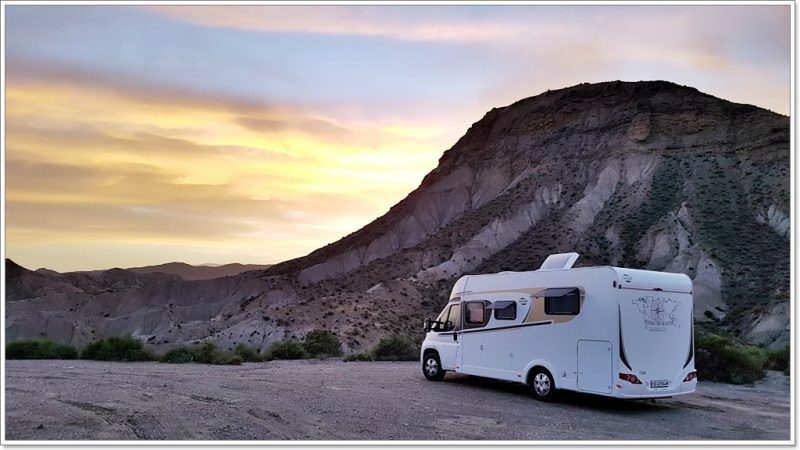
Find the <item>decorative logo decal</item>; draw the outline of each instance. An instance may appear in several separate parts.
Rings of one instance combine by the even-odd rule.
[[[668,326],[680,327],[677,320],[675,313],[679,305],[677,301],[668,298],[647,296],[631,300],[642,315],[645,327],[651,331],[665,331]]]
[[[622,278],[625,282],[630,283],[632,281],[632,277],[628,274],[624,274],[623,273]]]

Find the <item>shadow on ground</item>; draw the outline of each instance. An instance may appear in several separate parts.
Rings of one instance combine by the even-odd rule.
[[[557,399],[553,402],[562,405],[580,406],[582,408],[589,408],[599,411],[612,412],[635,413],[661,412],[672,407],[671,398],[651,400],[628,400],[563,390],[558,393]],[[481,377],[456,374],[448,374],[443,382],[454,383],[497,392],[503,392],[528,398],[532,401],[536,401],[531,394],[527,384],[510,382]]]

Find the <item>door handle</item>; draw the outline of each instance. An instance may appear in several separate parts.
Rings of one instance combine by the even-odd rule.
[[[453,335],[453,339],[456,343],[458,340],[458,336],[456,332],[454,332]]]

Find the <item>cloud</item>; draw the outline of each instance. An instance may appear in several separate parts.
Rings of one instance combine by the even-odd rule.
[[[6,59],[6,82],[15,86],[24,87],[77,88],[94,92],[116,95],[141,104],[172,106],[178,106],[184,108],[202,108],[216,110],[235,111],[240,113],[249,112],[256,114],[279,113],[290,107],[278,107],[261,99],[217,92],[210,90],[193,89],[174,83],[155,82],[148,78],[133,74],[89,69],[73,64],[55,61],[40,60],[24,56],[12,55]]]
[[[344,137],[351,137],[354,132],[352,129],[339,125],[328,120],[311,118],[289,119],[282,120],[247,117],[237,117],[236,122],[250,130],[262,133],[271,133],[291,131],[300,131],[307,134],[314,135],[322,135],[339,138]]]
[[[589,81],[666,79],[700,88],[731,101],[751,103],[785,114],[789,114],[790,9],[788,5],[621,5],[389,6],[382,5],[362,6],[206,6],[195,8],[170,5],[148,5],[146,11],[187,23],[218,29],[233,29],[274,35],[291,33],[315,36],[354,37],[365,43],[380,39],[416,43],[421,54],[447,45],[450,55],[458,55],[458,61],[432,61],[431,66],[451,64],[462,69],[450,75],[453,81],[481,78],[481,84],[465,94],[479,99],[468,103],[473,118],[488,109],[551,89]],[[756,85],[749,79],[736,74],[759,72],[759,78],[775,80],[778,73],[783,76],[779,83]],[[477,75],[481,67],[493,67],[492,73]],[[394,101],[396,110],[406,110],[404,105]],[[470,124],[465,117],[458,122],[461,126]],[[426,104],[425,111],[438,107]],[[417,106],[426,100],[417,98]],[[440,116],[449,112],[436,110]]]
[[[509,5],[504,6],[384,5],[200,5],[189,7],[178,5],[147,5],[137,8],[183,22],[214,28],[226,28],[266,33],[294,33],[391,39],[404,41],[460,44],[479,44],[497,48],[534,49],[561,53],[575,43],[583,42],[586,47],[615,45],[615,49],[607,48],[606,57],[657,58],[667,62],[707,64],[712,55],[724,50],[720,44],[725,43],[740,48],[757,41],[774,44],[766,47],[759,45],[761,56],[775,56],[783,61],[787,53],[771,54],[777,43],[785,53],[789,51],[790,9],[789,5],[638,5],[633,7],[614,5]],[[578,61],[583,56],[600,54],[586,52],[573,58]],[[676,44],[680,47],[679,51],[670,50]]]
[[[363,120],[361,112],[354,118],[346,114],[341,118],[324,116],[319,106],[261,101],[236,94],[194,90],[170,83],[155,83],[135,77],[82,69],[60,63],[46,64],[23,58],[12,58],[8,61],[9,117],[20,119],[20,128],[25,128],[27,122],[35,122],[51,130],[82,119],[87,129],[130,123],[137,133],[163,134],[171,132],[181,137],[194,139],[200,134],[225,133],[225,138],[218,139],[215,143],[235,145],[236,140],[228,138],[234,134],[245,147],[267,134],[279,137],[279,145],[263,141],[258,145],[271,145],[272,150],[291,154],[308,153],[308,146],[297,140],[296,145],[286,145],[286,135],[298,134],[341,145],[339,150],[369,146],[371,152],[376,147],[390,145],[419,145],[416,139],[434,137],[439,151],[454,141],[460,129],[451,127],[435,126],[427,124],[433,119],[426,111],[414,112],[418,117],[410,118],[402,111],[386,111],[384,117]],[[72,103],[56,111],[51,103]],[[71,109],[69,121],[61,116],[65,108]],[[197,124],[214,123],[213,127],[204,129]],[[48,117],[53,118],[53,122],[45,123]],[[253,133],[241,133],[242,128]]]
[[[329,239],[347,231],[325,225],[342,218],[359,221],[369,221],[362,213],[382,206],[376,199],[348,194],[324,193],[287,200],[279,198],[259,199],[239,191],[234,183],[214,185],[180,183],[181,174],[159,167],[142,164],[97,164],[89,166],[28,161],[14,157],[7,161],[9,191],[6,206],[9,240],[15,245],[35,243],[44,241],[67,242],[80,239],[97,240],[105,239],[126,242],[147,238],[168,242],[239,241],[242,237],[310,227]]]
[[[493,21],[480,19],[480,15],[472,15],[468,18],[444,21],[436,18],[453,12],[434,6],[304,6],[300,5],[284,6],[208,5],[187,7],[179,5],[147,5],[139,8],[182,21],[208,27],[222,27],[253,31],[277,33],[307,33],[337,35],[351,35],[415,41],[449,42],[464,43],[498,41],[524,32],[524,28],[519,24],[498,23]]]

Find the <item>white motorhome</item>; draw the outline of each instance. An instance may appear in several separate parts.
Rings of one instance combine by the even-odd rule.
[[[448,303],[437,319],[425,321],[426,335],[420,353],[424,377],[433,381],[441,381],[447,371],[497,379],[528,383],[535,398],[550,401],[560,389],[621,398],[637,399],[667,397],[695,392],[697,382],[694,355],[692,282],[686,275],[611,267],[571,268],[578,257],[577,252],[549,256],[540,269],[535,271],[463,276],[455,283]]]

